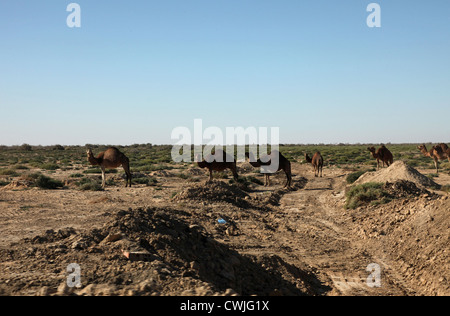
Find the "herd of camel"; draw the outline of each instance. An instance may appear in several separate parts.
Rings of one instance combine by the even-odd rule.
[[[104,189],[106,180],[105,175],[106,169],[114,169],[122,166],[126,174],[126,187],[131,186],[132,175],[130,169],[130,163],[128,157],[114,147],[110,147],[106,151],[102,152],[95,157],[91,149],[87,149],[87,158],[91,165],[99,165],[102,171],[102,186]],[[290,188],[292,183],[291,162],[278,151],[273,151],[269,154],[256,159],[250,152],[245,154],[250,163],[253,167],[260,168],[271,166],[272,160],[278,158],[278,169],[265,174],[265,186],[270,186],[270,174],[283,170],[287,179],[284,188]],[[197,165],[201,168],[207,168],[209,171],[209,180],[213,180],[213,171],[223,171],[229,168],[232,172],[234,178],[237,182],[238,178],[236,163],[233,157],[222,151],[223,157],[222,163],[217,161],[208,156],[201,160],[196,156]],[[443,160],[448,159],[450,162],[450,149],[446,144],[442,143],[434,146],[428,151],[424,143],[417,147],[426,157],[430,157],[434,160],[437,174],[439,171],[439,160]],[[393,155],[383,144],[377,151],[374,146],[368,148],[372,155],[377,161],[377,168],[380,169],[380,163],[389,167],[393,162]],[[305,159],[308,163],[311,163],[314,168],[315,177],[323,177],[323,168],[324,160],[320,152],[316,152],[311,159],[306,152]],[[214,156],[220,155],[220,152],[216,152]]]

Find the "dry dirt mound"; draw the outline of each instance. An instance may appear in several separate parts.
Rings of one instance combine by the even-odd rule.
[[[383,187],[383,190],[392,198],[398,199],[416,197],[423,195],[430,197],[437,198],[440,196],[425,189],[418,187],[414,182],[403,180],[398,180],[392,183],[387,181]]]
[[[354,223],[355,235],[363,240],[367,240],[366,245],[376,245],[375,240],[379,241],[381,256],[385,259],[384,264],[391,266],[401,275],[398,279],[402,282],[402,286],[409,289],[412,294],[425,295],[450,295],[450,269],[448,263],[450,259],[449,247],[450,219],[448,212],[450,205],[450,198],[444,197],[435,198],[432,196],[422,195],[416,198],[395,200],[388,204],[377,206],[372,205],[361,209],[350,211]]]
[[[195,184],[188,187],[174,197],[174,201],[184,201],[188,200],[193,201],[216,202],[227,202],[239,207],[250,207],[248,200],[250,200],[250,196],[242,190],[237,186],[228,184],[222,181],[211,181],[205,183],[199,184]]]
[[[415,169],[408,165],[402,161],[395,161],[390,167],[374,172],[369,172],[364,174],[354,183],[355,185],[362,184],[370,182],[377,182],[381,183],[390,182],[395,182],[398,180],[406,180],[414,183],[418,186],[423,187],[433,187],[438,188],[441,186],[435,182],[422,174]]]
[[[316,279],[308,270],[290,265],[275,254],[265,259],[242,255],[211,237],[202,226],[196,224],[195,214],[172,209],[158,208],[141,209],[122,211],[110,216],[102,228],[81,233],[69,228],[57,231],[49,230],[44,235],[24,240],[7,250],[0,250],[0,267],[18,264],[14,276],[5,279],[6,273],[0,273],[0,294],[28,293],[46,295],[211,295],[215,294],[224,295],[238,294],[243,295],[269,295],[273,294],[292,295],[316,294],[314,290]],[[65,267],[73,262],[80,265],[82,276],[82,287],[78,289],[70,289],[65,286],[67,279]],[[39,270],[32,274],[29,273],[30,266],[39,266]]]

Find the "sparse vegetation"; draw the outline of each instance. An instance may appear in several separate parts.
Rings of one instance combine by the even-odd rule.
[[[346,180],[348,184],[352,184],[360,177],[368,171],[357,171],[352,173],[347,176]]]
[[[63,187],[63,183],[61,181],[48,177],[44,175],[39,175],[36,180],[35,182],[36,186],[42,189],[54,189],[61,188]]]
[[[85,191],[102,191],[103,189],[100,182],[96,180],[89,178],[83,178],[78,182],[76,183],[80,190]]]
[[[372,203],[377,205],[386,203],[390,202],[388,193],[383,190],[383,183],[367,183],[359,185],[354,186],[346,193],[346,200],[345,209],[355,209],[360,206]]]
[[[441,189],[442,191],[448,193],[449,195],[450,191],[450,185],[445,185],[441,187]]]
[[[11,177],[15,177],[19,175],[15,170],[11,169],[0,169],[0,175],[6,175]]]

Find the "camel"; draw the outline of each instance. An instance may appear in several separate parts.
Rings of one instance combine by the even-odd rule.
[[[376,151],[375,147],[371,147],[367,148],[372,154],[373,158],[377,159],[377,169],[381,168],[380,167],[380,160],[381,160],[383,164],[383,168],[386,164],[388,168],[393,162],[393,156],[391,152],[383,145],[377,150]]]
[[[115,147],[109,147],[106,151],[99,153],[97,157],[95,157],[91,149],[87,149],[87,157],[89,162],[93,165],[99,165],[102,171],[102,187],[104,190],[105,186],[106,178],[105,173],[106,169],[115,169],[122,166],[126,174],[126,187],[131,186],[132,175],[130,171],[129,159]]]
[[[307,162],[312,164],[314,168],[315,177],[319,177],[319,173],[321,178],[322,176],[323,178],[323,158],[320,152],[316,152],[311,159],[307,153],[305,153],[305,158]]]
[[[215,161],[210,155],[206,156],[201,162],[200,159],[200,155],[197,155],[195,160],[200,168],[207,168],[210,174],[209,181],[213,181],[212,171],[222,171],[228,169],[232,171],[235,182],[238,180],[238,176],[237,171],[236,162],[233,157],[232,157],[222,150],[217,150],[215,155],[222,155],[223,159],[222,162]]]
[[[450,149],[447,144],[443,143],[442,143],[440,144],[439,145],[439,146],[447,156],[450,162]]]
[[[448,159],[450,162],[450,150],[446,144],[441,144],[437,146],[433,146],[429,152],[424,144],[423,144],[417,147],[424,155],[424,156],[432,158],[434,160],[436,169],[436,173],[439,173],[439,160],[443,160]]]
[[[292,181],[291,164],[288,159],[283,156],[279,151],[274,150],[268,155],[263,156],[256,160],[252,152],[244,154],[249,159],[249,163],[254,167],[257,167],[265,169],[265,186],[270,186],[270,174],[283,170],[285,172],[287,180],[284,187],[291,188]],[[277,170],[269,170],[273,159],[277,157],[278,154],[278,166]]]

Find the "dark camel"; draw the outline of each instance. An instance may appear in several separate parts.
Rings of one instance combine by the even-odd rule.
[[[260,157],[260,159],[256,159],[252,153],[246,153],[245,156],[249,159],[249,163],[254,167],[260,168],[262,167],[265,172],[265,186],[270,186],[270,174],[272,174],[282,170],[285,172],[287,180],[284,187],[291,188],[292,181],[291,164],[288,159],[283,156],[279,151],[273,150],[271,154]],[[270,169],[272,161],[276,161],[278,155],[278,168]]]
[[[323,178],[323,158],[320,152],[316,152],[311,159],[307,153],[305,154],[305,158],[307,162],[312,164],[314,168],[315,177],[319,177],[319,173],[321,178],[322,176]]]
[[[200,168],[207,168],[210,174],[209,181],[213,181],[212,171],[222,171],[226,169],[230,169],[232,171],[235,182],[238,180],[237,168],[235,159],[222,150],[217,150],[214,156],[218,155],[222,155],[223,159],[222,162],[216,161],[212,155],[208,155],[200,162],[200,155],[197,155],[196,158],[197,163]]]
[[[383,164],[383,168],[386,164],[388,168],[393,162],[393,156],[391,152],[383,145],[377,150],[376,151],[375,147],[371,147],[367,148],[372,154],[372,155],[377,161],[377,169],[381,168],[380,167],[380,162],[381,160]]]
[[[106,169],[115,169],[122,166],[126,174],[126,187],[131,186],[132,175],[130,171],[129,159],[115,147],[109,147],[106,151],[102,152],[95,158],[91,149],[87,149],[87,157],[89,162],[93,165],[99,165],[102,171],[102,186],[104,190],[105,184],[106,180],[105,173]]]

